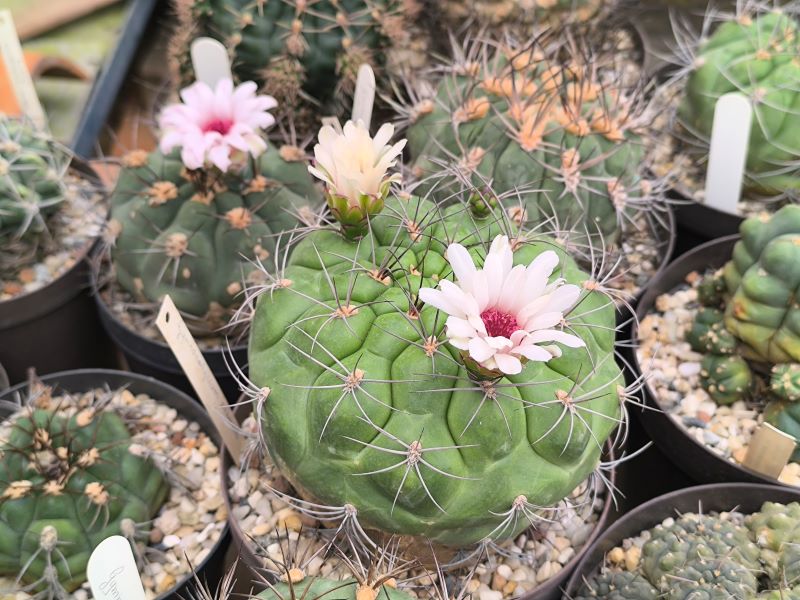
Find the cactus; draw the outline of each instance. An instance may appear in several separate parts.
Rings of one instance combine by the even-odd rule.
[[[640,574],[629,571],[607,571],[587,580],[575,600],[590,600],[594,599],[613,600],[657,600],[660,596],[659,592],[651,585],[649,581]]]
[[[800,440],[800,404],[796,402],[773,401],[768,403],[763,412],[763,418],[765,422],[769,423],[785,433],[795,438],[795,440]],[[790,459],[795,462],[800,462],[800,448],[796,448]]]
[[[745,523],[761,550],[761,560],[769,577],[775,582],[785,582],[793,586],[800,582],[800,505],[793,503],[788,505],[766,502],[759,512],[747,517]]]
[[[467,21],[480,30],[503,27],[521,31],[529,31],[532,26],[538,25],[542,27],[559,25],[572,21],[585,22],[596,15],[604,3],[604,0],[445,0],[441,3],[440,16],[446,25],[453,30],[460,30]]]
[[[177,153],[165,154],[135,151],[127,156],[116,187],[111,196],[111,219],[108,228],[115,238],[112,254],[117,279],[121,286],[142,301],[158,302],[168,292],[179,309],[216,327],[226,323],[224,317],[239,298],[244,282],[257,270],[255,260],[265,261],[274,254],[278,233],[298,226],[298,216],[315,209],[322,198],[308,176],[303,154],[288,146],[279,150],[273,147],[238,172],[225,174],[215,181],[208,181],[202,172],[186,170]]]
[[[134,455],[130,450],[131,437],[123,418],[109,411],[88,407],[71,416],[55,411],[28,407],[16,417],[0,449],[0,574],[17,578],[37,591],[49,589],[52,597],[66,597],[62,591],[72,592],[85,581],[88,558],[94,547],[107,537],[122,533],[125,522],[142,523],[152,519],[166,498],[169,488],[163,475],[150,460]]]
[[[757,596],[757,600],[800,600],[800,587],[796,587],[791,589],[785,589],[771,590],[763,592]]]
[[[15,240],[35,238],[46,231],[46,217],[56,211],[64,200],[67,192],[63,177],[70,163],[68,152],[43,133],[37,132],[31,123],[0,116],[0,244],[5,245]]]
[[[175,5],[179,23],[172,50],[173,60],[180,82],[186,86],[194,80],[189,54],[189,45],[196,36],[209,36],[222,41],[229,50],[235,74],[239,81],[256,81],[289,112],[295,112],[308,95],[323,104],[331,100],[349,98],[354,88],[357,70],[362,63],[369,63],[376,69],[388,63],[399,68],[402,63],[419,65],[425,57],[425,39],[414,30],[414,20],[421,9],[416,0],[283,0],[276,2],[255,2],[248,0],[176,0]]]
[[[729,405],[747,397],[753,381],[753,374],[746,360],[739,356],[709,354],[704,357],[701,366],[701,382],[703,387],[715,402],[722,405]]]
[[[785,125],[794,119],[800,108],[800,26],[788,6],[749,16],[743,10],[738,18],[720,24],[710,37],[702,40],[693,61],[688,68],[689,74],[685,84],[685,93],[678,110],[678,122],[683,130],[679,137],[692,139],[691,145],[707,153],[716,102],[722,95],[738,91],[753,101],[754,113],[749,144],[745,191],[756,195],[797,197],[800,192],[800,139]]]
[[[770,390],[780,399],[790,402],[797,402],[800,398],[800,364],[794,363],[790,364],[781,364],[773,367],[770,380]]]
[[[289,571],[288,576],[282,581],[272,585],[266,590],[257,596],[260,600],[292,600],[296,598],[301,598],[305,600],[413,600],[412,596],[396,589],[394,585],[388,583],[374,586],[361,583],[354,579],[340,581],[336,580],[304,576],[301,571],[294,569]]]
[[[695,352],[723,355],[731,354],[736,350],[737,344],[736,339],[725,327],[723,321],[723,313],[719,310],[711,308],[701,308],[697,313],[693,322],[691,330],[686,334],[686,338]]]
[[[582,338],[585,347],[549,347],[546,363],[539,352],[524,366],[507,355],[481,364],[443,339],[444,315],[420,299],[425,287],[450,278],[452,271],[445,256],[447,240],[458,240],[476,257],[484,256],[487,244],[503,232],[503,220],[466,216],[461,205],[442,209],[420,197],[388,197],[383,212],[372,216],[363,238],[352,240],[328,229],[310,233],[296,246],[281,277],[287,284],[259,298],[251,330],[249,353],[250,377],[256,386],[271,388],[262,416],[263,434],[272,458],[290,482],[308,496],[331,506],[352,506],[365,526],[400,534],[426,536],[439,543],[460,547],[489,538],[509,538],[530,525],[525,515],[562,500],[597,467],[603,443],[618,422],[622,378],[613,360],[614,305],[588,282],[588,278],[551,238],[515,244],[514,263],[527,265],[535,259],[558,262],[558,276],[582,289],[579,314],[564,315],[564,327]],[[491,313],[491,327],[506,328],[502,313]]]
[[[543,226],[564,234],[575,247],[604,249],[618,241],[623,220],[635,220],[636,207],[646,207],[652,195],[652,182],[644,179],[646,156],[636,125],[643,105],[619,80],[619,72],[606,66],[602,57],[588,48],[573,51],[550,40],[538,40],[526,46],[479,41],[456,53],[454,63],[441,66],[445,73],[434,96],[420,99],[405,111],[410,122],[408,137],[413,162],[412,172],[421,182],[420,190],[442,189],[452,195],[461,190],[441,185],[441,179],[460,181],[459,186],[469,188],[490,185],[513,220],[529,226]]]

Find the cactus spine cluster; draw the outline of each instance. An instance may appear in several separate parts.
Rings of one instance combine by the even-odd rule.
[[[575,600],[655,600],[662,597],[676,600],[746,598],[785,600],[797,598],[800,580],[799,521],[800,503],[783,504],[766,502],[759,511],[744,518],[730,513],[705,515],[689,514],[667,521],[646,532],[639,563],[617,567],[607,567],[587,581]]]
[[[469,22],[482,29],[503,26],[514,28],[530,27],[535,25],[544,26],[556,25],[569,21],[587,21],[596,15],[605,0],[445,0],[440,4],[441,15],[446,25],[455,30],[462,28],[465,22]]]
[[[469,187],[490,186],[513,220],[531,227],[545,226],[570,238],[572,249],[603,249],[617,243],[624,221],[635,218],[635,213],[650,206],[653,185],[646,177],[646,153],[636,125],[643,107],[634,91],[622,83],[617,68],[609,68],[600,56],[587,47],[578,51],[546,36],[528,44],[477,42],[458,52],[453,64],[442,66],[445,71],[434,97],[422,98],[407,110],[410,126],[407,133],[413,161],[412,173],[421,180],[424,191],[441,187],[442,177]]]
[[[754,112],[750,137],[745,190],[755,196],[797,198],[800,193],[800,139],[787,124],[795,120],[800,108],[800,25],[788,2],[787,6],[754,15],[742,11],[738,18],[720,24],[709,38],[702,40],[688,71],[684,95],[678,110],[679,138],[689,141],[686,151],[707,153],[716,102],[721,96],[733,92],[742,93],[751,100]]]
[[[701,373],[702,384],[711,397],[720,404],[729,404],[756,394],[765,395],[772,400],[765,410],[765,419],[794,436],[800,432],[795,419],[800,413],[795,405],[800,398],[800,313],[794,299],[800,280],[800,206],[787,205],[771,216],[753,217],[741,225],[741,240],[735,246],[732,258],[721,271],[706,276],[698,285],[698,298],[704,306],[698,312],[686,338],[694,350],[704,354]]]
[[[37,238],[46,232],[46,218],[60,207],[67,193],[63,178],[71,159],[66,151],[44,133],[37,131],[30,122],[0,116],[0,243],[3,247],[15,241],[23,240],[35,243]]]
[[[376,71],[382,66],[397,67],[420,66],[419,61],[425,59],[425,40],[414,34],[414,20],[422,9],[415,0],[273,0],[269,2],[248,0],[176,0],[175,4],[179,20],[176,37],[173,41],[173,58],[182,84],[187,85],[194,80],[189,55],[189,43],[198,36],[210,36],[223,42],[230,52],[234,72],[239,81],[255,81],[262,85],[263,92],[276,98],[285,111],[292,112],[305,104],[309,96],[317,103],[349,99],[353,92],[357,71],[361,64],[371,64]]]
[[[52,408],[26,407],[3,426],[6,432],[0,449],[0,574],[16,578],[27,585],[26,589],[52,597],[65,597],[85,582],[87,562],[92,551],[101,541],[112,535],[130,535],[128,529],[153,518],[166,498],[169,489],[164,477],[152,461],[133,454],[131,450],[131,436],[124,420],[116,414],[93,404],[71,414]]]
[[[125,157],[116,188],[111,196],[111,216],[109,234],[113,240],[112,257],[118,283],[140,301],[159,302],[168,293],[181,311],[214,329],[226,323],[248,278],[257,271],[257,261],[266,262],[274,256],[279,233],[296,227],[305,214],[310,215],[321,202],[321,195],[309,177],[304,153],[293,146],[270,147],[265,153],[225,173],[205,169],[187,170],[177,152],[170,153],[134,151]]]
[[[552,238],[515,239],[513,263],[524,266],[551,249],[558,261],[556,277],[582,288],[576,309],[557,327],[581,337],[585,346],[560,348],[548,362],[530,362],[515,376],[480,370],[444,338],[445,314],[420,300],[420,290],[453,278],[453,269],[445,255],[449,242],[459,241],[480,265],[491,241],[511,225],[495,215],[481,218],[457,204],[444,209],[431,201],[408,195],[388,196],[382,213],[371,216],[365,236],[354,240],[327,228],[309,234],[296,246],[281,277],[284,284],[258,299],[249,345],[250,378],[257,387],[271,389],[262,411],[263,436],[275,464],[302,495],[329,506],[350,507],[364,526],[402,535],[425,536],[436,542],[458,547],[493,539],[508,539],[528,527],[540,509],[561,502],[598,466],[603,444],[618,423],[623,381],[613,359],[614,305]],[[499,313],[491,319],[492,327],[506,327]]]

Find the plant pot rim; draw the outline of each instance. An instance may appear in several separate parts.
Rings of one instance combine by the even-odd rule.
[[[645,417],[645,427],[648,428],[647,419],[657,418],[651,413],[656,410],[660,418],[660,427],[676,429],[681,435],[679,439],[681,443],[689,443],[689,447],[702,452],[707,459],[719,464],[722,468],[731,469],[741,476],[741,481],[753,484],[762,484],[775,485],[799,491],[800,487],[787,484],[752,470],[738,463],[729,460],[712,451],[708,446],[691,436],[686,428],[675,422],[663,408],[658,400],[656,389],[649,380],[645,378],[644,391],[644,398],[649,407],[642,413]],[[680,272],[681,280],[697,267],[709,268],[715,266],[704,259],[696,266],[698,258],[702,259],[718,247],[733,246],[741,237],[737,234],[711,240],[685,253],[671,263],[662,276]],[[637,352],[639,337],[639,325],[642,319],[652,312],[657,297],[669,291],[656,291],[658,279],[654,278],[648,291],[640,300],[636,308],[636,318],[632,325],[632,339],[637,344],[631,353],[631,365],[635,371],[634,375],[645,375]]]
[[[514,598],[514,600],[537,600],[547,594],[553,594],[563,589],[572,571],[577,566],[584,555],[606,528],[610,515],[613,502],[607,490],[603,508],[598,517],[597,522],[590,535],[581,547],[577,549],[574,557],[567,562],[555,576],[522,595]],[[231,468],[236,466],[227,448],[223,446],[221,454],[221,490],[228,515],[228,524],[231,532],[232,542],[245,565],[254,571],[263,570],[263,563],[253,551],[248,536],[242,529],[238,520],[234,517],[232,500],[230,496],[230,482],[227,474]],[[234,417],[240,424],[249,413],[250,403],[242,403],[245,396],[241,396]],[[613,461],[614,455],[611,439],[606,444],[607,454]],[[613,489],[617,478],[616,469],[612,469],[609,478]]]
[[[214,442],[221,454],[224,444],[221,437],[203,406],[181,391],[152,377],[131,372],[109,369],[93,369],[89,368],[64,371],[43,375],[37,378],[44,383],[51,383],[57,385],[65,378],[86,379],[86,387],[78,386],[83,389],[90,390],[92,385],[101,386],[111,380],[127,380],[135,384],[128,388],[135,392],[137,383],[145,385],[151,389],[159,389],[175,401],[175,405],[158,398],[158,403],[164,403],[200,425],[202,429]],[[195,575],[211,564],[212,559],[222,560],[214,556],[225,549],[230,532],[229,519],[227,519],[218,539],[210,549],[206,557],[198,564],[189,563],[193,570],[186,574],[169,590],[157,596],[154,600],[167,600],[173,597],[177,591],[186,589],[194,582]],[[18,392],[24,392],[28,386],[28,382],[23,382],[4,390],[0,390],[0,401]],[[95,384],[91,383],[95,379]]]
[[[697,510],[706,510],[702,503],[705,498],[716,493],[730,500],[725,509],[714,506],[707,509],[713,511],[734,510],[754,492],[763,497],[768,497],[772,494],[783,497],[779,502],[800,502],[800,489],[761,483],[730,482],[706,484],[679,489],[653,498],[624,514],[591,543],[591,547],[583,554],[579,563],[570,576],[565,592],[564,598],[571,598],[580,591],[584,578],[596,572],[601,563],[595,555],[605,541],[611,542],[615,548],[625,540],[657,525],[666,518],[676,514],[678,501],[684,498],[695,498],[692,502],[698,505]],[[640,519],[651,524],[633,532],[627,531]],[[719,504],[712,500],[711,505]]]

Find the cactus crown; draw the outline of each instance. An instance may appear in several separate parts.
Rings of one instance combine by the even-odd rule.
[[[545,34],[524,45],[508,39],[501,42],[478,40],[456,49],[453,62],[442,66],[443,73],[434,96],[418,97],[402,111],[409,125],[407,135],[413,161],[412,172],[421,182],[419,189],[454,193],[454,188],[491,186],[512,219],[521,225],[543,227],[557,231],[573,254],[601,253],[618,241],[622,228],[656,206],[657,186],[648,179],[646,151],[639,132],[646,106],[638,83],[625,81],[626,76],[607,54],[572,40],[557,40],[554,35]]]
[[[37,237],[47,233],[46,217],[57,210],[66,197],[67,193],[64,176],[69,166],[71,158],[67,151],[43,133],[36,131],[31,122],[0,116],[0,244],[4,245],[21,240],[36,242]]]
[[[738,10],[732,15],[710,10],[699,39],[691,39],[686,33],[679,38],[681,49],[678,59],[683,65],[677,79],[684,79],[684,92],[677,114],[677,130],[675,134],[686,152],[706,157],[716,103],[721,96],[733,92],[741,93],[752,101],[754,112],[747,162],[745,190],[755,197],[797,199],[800,194],[800,142],[787,123],[794,119],[800,107],[800,30],[796,2],[762,3],[749,1],[737,3]]]
[[[91,400],[78,404],[53,397],[51,389],[41,386],[27,400],[25,405],[4,422],[0,447],[0,514],[2,522],[0,529],[0,574],[16,578],[32,593],[44,592],[51,597],[62,597],[85,583],[88,558],[95,546],[110,535],[123,535],[135,542],[138,524],[150,521],[166,498],[169,488],[163,475],[153,462],[132,453],[129,427],[123,417],[108,409],[113,394],[94,396]]]

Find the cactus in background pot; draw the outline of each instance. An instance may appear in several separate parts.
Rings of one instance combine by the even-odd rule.
[[[426,39],[414,28],[415,21],[422,9],[417,0],[284,0],[269,2],[253,2],[249,0],[175,0],[175,6],[179,22],[172,52],[179,79],[184,86],[193,80],[188,46],[196,36],[209,36],[222,41],[229,50],[234,71],[238,81],[258,81],[264,92],[277,98],[284,109],[293,113],[310,96],[314,102],[324,104],[330,100],[348,100],[352,94],[359,65],[366,63],[377,69],[385,64],[391,69],[421,67],[426,57]]]
[[[362,124],[348,124],[341,135],[327,129],[321,133],[314,173],[326,181],[329,203],[336,203],[342,231],[323,228],[307,235],[297,245],[280,277],[282,283],[258,298],[249,341],[250,379],[269,395],[258,407],[266,446],[275,464],[303,497],[341,510],[367,528],[409,536],[424,536],[437,543],[457,547],[514,536],[541,518],[541,510],[559,503],[597,468],[604,443],[621,420],[624,379],[614,360],[615,311],[613,303],[555,240],[544,236],[522,237],[508,221],[469,204],[441,207],[430,200],[389,190],[391,168],[403,145],[386,146],[393,129],[385,124],[372,141]]]
[[[573,21],[585,22],[596,16],[603,5],[605,0],[444,0],[441,4],[441,17],[447,26],[456,31],[461,29],[466,22],[470,23],[481,29],[504,27],[523,29],[529,32],[532,26],[551,26]]]
[[[66,597],[86,580],[86,566],[93,548],[110,535],[130,535],[129,528],[153,518],[166,498],[169,488],[161,472],[151,460],[134,454],[128,427],[122,417],[96,403],[68,416],[59,411],[28,405],[3,425],[4,434],[0,450],[0,575],[10,576],[28,585],[26,589],[52,598]]]
[[[678,108],[679,139],[686,140],[687,151],[707,154],[716,101],[722,96],[732,92],[742,93],[753,102],[754,115],[751,127],[745,184],[745,192],[755,196],[798,198],[800,194],[800,139],[788,124],[797,118],[800,108],[800,27],[796,13],[798,3],[794,1],[753,14],[745,8],[734,18],[728,18],[716,28],[710,36],[702,38],[686,69],[688,76],[683,97]]]
[[[297,227],[301,219],[319,206],[322,197],[308,174],[304,152],[294,146],[268,147],[260,132],[274,122],[267,110],[275,106],[273,98],[255,95],[255,83],[249,82],[234,89],[230,80],[220,81],[215,90],[199,82],[183,91],[184,104],[167,108],[161,116],[162,138],[159,152],[134,151],[125,157],[118,183],[111,197],[111,218],[108,228],[113,241],[112,256],[118,283],[140,301],[159,302],[168,292],[180,310],[194,319],[197,329],[215,329],[225,324],[238,301],[245,282],[257,271],[257,263],[274,255],[279,234]]]
[[[524,46],[511,42],[474,42],[465,49],[457,51],[453,64],[443,65],[444,73],[434,97],[420,99],[407,109],[409,146],[413,160],[412,173],[421,180],[420,190],[437,190],[455,195],[463,188],[489,186],[499,197],[510,218],[527,227],[545,227],[568,239],[571,251],[594,249],[599,254],[619,240],[622,226],[653,206],[654,184],[648,179],[646,151],[638,129],[644,105],[636,89],[621,82],[622,74],[604,63],[604,57],[587,47],[576,48],[545,36]]]

